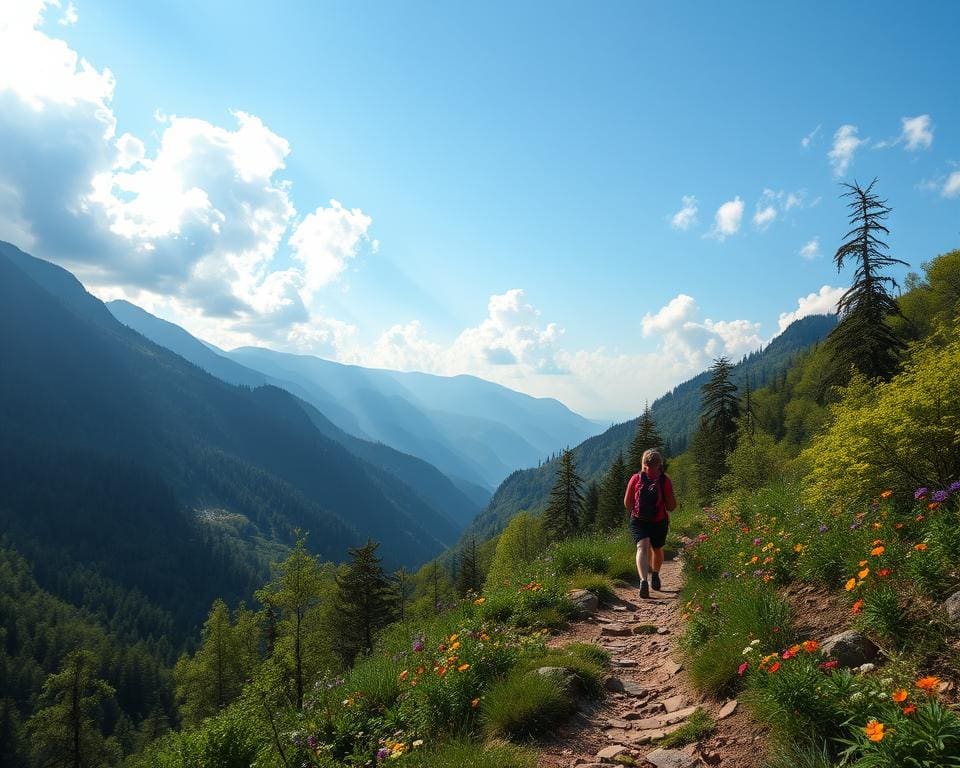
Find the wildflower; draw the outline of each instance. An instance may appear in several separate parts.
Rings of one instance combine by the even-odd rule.
[[[814,640],[807,640],[802,643],[802,647],[805,652],[809,653],[813,653],[819,649],[819,643]]]
[[[889,568],[885,568],[878,570],[877,575],[882,578],[884,578],[890,575],[891,571]]]
[[[875,669],[875,665],[871,663],[863,663],[858,669],[861,674],[865,674],[870,672]]]
[[[862,598],[857,600],[854,604],[852,608],[852,613],[855,615],[860,614],[862,610],[864,604],[864,600]]]
[[[377,760],[384,760],[388,758],[390,754],[390,749],[383,747],[377,750],[376,756]]]
[[[408,678],[409,674],[409,670],[404,670],[400,673],[399,677],[400,681],[404,681]]]
[[[928,493],[928,489],[926,487],[922,487],[917,489],[914,494],[915,500],[919,500],[925,498]]]
[[[880,498],[885,500],[886,499],[890,498],[893,494],[893,490],[891,489],[886,489],[880,493]]]
[[[411,746],[415,749],[423,745],[423,743],[424,743],[422,739],[418,739],[413,741]]]
[[[475,605],[481,605],[486,602],[486,598],[484,597],[479,597],[473,601]]]
[[[868,561],[866,560],[862,560],[860,561],[859,562],[859,567],[862,568],[867,565]]]
[[[934,492],[932,496],[932,501],[937,503],[941,503],[947,500],[949,493],[945,490],[939,490]]]
[[[451,650],[457,650],[461,647],[461,643],[459,641],[455,641],[450,647]]]
[[[319,745],[319,743],[316,736],[311,734],[307,738],[307,746],[311,749],[316,750]]]
[[[905,689],[899,688],[892,692],[891,697],[895,703],[901,703],[907,699],[908,693]]]
[[[781,657],[785,660],[792,658],[796,655],[796,650],[793,649],[797,646],[793,646],[795,647],[783,652]]]
[[[457,671],[462,672],[463,672],[470,668],[470,664],[468,663],[462,663],[457,667]]]
[[[758,638],[753,640],[750,643],[751,646],[755,646],[759,644],[760,643],[760,639]]]
[[[912,714],[916,711],[916,707],[914,704],[910,704],[902,709],[903,714],[908,716]]]
[[[864,579],[868,576],[870,572],[869,568],[864,568],[864,569],[858,572],[858,578],[862,580],[863,579]]]
[[[926,676],[917,680],[915,684],[917,688],[931,693],[940,683],[940,679],[935,676]]]
[[[925,551],[928,549],[928,545],[925,543],[921,542],[915,545],[914,545],[913,549],[920,552]]]
[[[850,578],[845,585],[845,590],[849,592],[853,590],[856,586],[856,579]]]
[[[738,666],[738,675],[742,677],[747,670],[749,666],[748,662],[744,662]]]
[[[825,524],[820,524],[818,528],[819,533],[822,534],[826,533],[828,530],[828,526]]]
[[[898,530],[902,529],[903,525],[903,523],[899,522],[897,523],[896,523],[894,527]]]
[[[805,545],[799,543],[794,546],[794,552],[798,553],[802,553],[805,549]]]
[[[871,524],[871,526],[874,530],[878,530],[882,528],[882,523],[878,521],[876,521]]]
[[[448,642],[452,644],[453,643],[455,643],[458,639],[459,635],[455,633],[455,634],[451,635]]]
[[[884,724],[877,721],[874,719],[869,721],[864,730],[870,741],[879,742],[884,738]]]
[[[921,522],[925,519],[923,514],[918,514],[915,518],[916,523],[917,522]]]
[[[423,635],[419,635],[414,641],[411,649],[415,652],[420,652],[424,650],[425,644],[425,639]]]
[[[824,670],[828,670],[833,669],[837,667],[839,662],[836,660],[830,660],[820,664],[819,667]]]
[[[421,665],[417,667],[416,674],[418,675],[422,675],[425,670],[425,666]]]
[[[876,546],[871,550],[870,554],[873,556],[880,556],[884,554],[885,550],[885,546]]]
[[[768,671],[771,675],[772,674],[779,670],[781,666],[779,660],[772,665],[770,667]]]
[[[952,494],[960,490],[960,481],[955,481],[947,488],[948,492]]]

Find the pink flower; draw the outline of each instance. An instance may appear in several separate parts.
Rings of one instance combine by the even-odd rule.
[[[747,662],[743,662],[738,668],[738,674],[739,676],[743,676],[749,666]]]

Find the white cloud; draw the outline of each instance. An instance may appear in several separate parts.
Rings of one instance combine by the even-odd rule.
[[[801,146],[805,149],[809,148],[810,144],[813,142],[820,132],[822,126],[818,124],[818,126],[810,133],[800,140]]]
[[[777,209],[772,205],[769,204],[761,208],[759,206],[753,217],[753,223],[756,228],[762,231],[767,229],[777,217]]]
[[[715,215],[715,223],[713,229],[705,236],[722,241],[738,232],[740,228],[745,205],[738,195],[734,200],[723,203],[718,209]]]
[[[698,210],[697,201],[695,196],[690,195],[682,197],[682,208],[671,217],[671,226],[675,229],[683,231],[687,230],[697,224],[697,216]]]
[[[914,117],[905,117],[901,119],[902,125],[902,138],[906,143],[906,149],[911,151],[916,150],[921,148],[928,149],[932,146],[933,140],[933,128],[930,116],[926,114]]]
[[[798,299],[797,309],[789,313],[781,313],[779,317],[779,331],[783,332],[792,322],[806,316],[816,314],[835,314],[838,301],[846,289],[841,287],[832,287],[824,284],[819,291]]]
[[[942,197],[951,198],[960,196],[960,171],[954,171],[949,175],[942,188],[941,193]]]
[[[77,23],[79,18],[76,8],[72,0],[68,4],[61,17],[58,21],[58,24],[62,26],[71,26]],[[54,4],[58,5],[60,4],[55,2]]]
[[[819,256],[820,254],[819,236],[815,236],[809,241],[799,250],[799,255],[806,259],[811,260]]]
[[[835,176],[840,177],[844,175],[852,162],[856,151],[860,145],[866,143],[866,139],[862,140],[858,138],[858,129],[855,125],[846,124],[839,127],[834,135],[833,145],[828,155]]]
[[[363,242],[371,242],[368,232],[373,219],[358,208],[346,210],[338,200],[330,200],[330,208],[319,207],[302,221],[291,236],[289,242],[293,249],[293,256],[304,265],[305,291],[311,296],[337,278],[345,270],[347,261],[356,257]]]

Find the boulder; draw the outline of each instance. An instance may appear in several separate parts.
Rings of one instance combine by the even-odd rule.
[[[599,608],[599,599],[595,594],[587,590],[581,589],[577,589],[568,593],[567,597],[573,605],[575,614],[581,617],[589,616]]]
[[[849,630],[832,636],[823,642],[821,648],[824,653],[837,661],[839,666],[847,668],[857,668],[876,657],[878,649],[866,636],[853,630]]]
[[[957,591],[944,602],[943,607],[951,620],[955,622],[960,622],[960,591]]]
[[[601,627],[601,636],[616,637],[621,636],[629,636],[632,634],[632,630],[628,627],[618,623],[612,623]]]
[[[611,761],[628,750],[627,746],[621,745],[611,745],[600,750],[596,755],[600,760],[607,761]]]
[[[736,710],[738,706],[738,701],[735,699],[731,699],[724,704],[719,711],[716,717],[717,720],[722,720],[732,715]]]
[[[540,675],[542,677],[549,677],[557,681],[557,682],[568,695],[577,695],[579,686],[576,675],[572,670],[562,667],[542,667],[535,670],[534,674]]]
[[[699,762],[697,758],[680,750],[658,749],[644,756],[645,760],[660,768],[696,768]]]

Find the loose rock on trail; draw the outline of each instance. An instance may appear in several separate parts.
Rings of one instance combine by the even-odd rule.
[[[622,763],[660,768],[692,768],[705,765],[757,768],[762,765],[765,741],[762,730],[735,701],[717,701],[702,698],[688,683],[677,644],[682,630],[679,590],[682,578],[680,564],[671,560],[662,566],[663,592],[651,591],[651,599],[641,599],[637,588],[617,588],[618,602],[612,605],[602,605],[549,640],[552,647],[587,641],[605,648],[611,656],[605,696],[597,702],[581,701],[575,715],[540,745],[539,768],[586,768]],[[702,742],[675,749],[658,748],[656,741],[680,728],[700,706],[715,719],[715,730]]]

